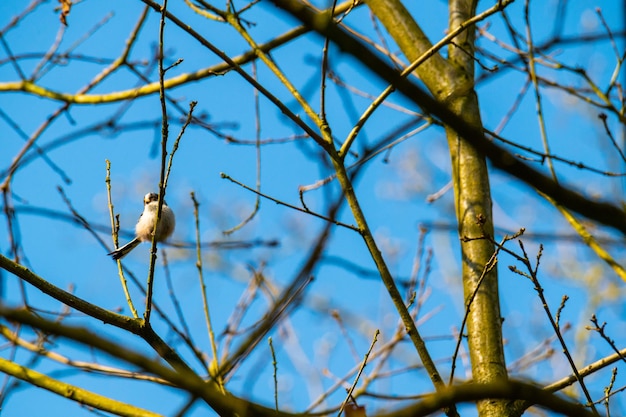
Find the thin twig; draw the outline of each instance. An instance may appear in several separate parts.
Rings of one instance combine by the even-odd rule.
[[[196,266],[200,283],[202,299],[205,317],[213,358],[210,363],[209,370],[210,376],[214,378],[224,393],[223,378],[216,373],[219,368],[217,348],[215,340],[215,337],[210,315],[206,284],[204,277],[202,263],[202,253],[200,243],[199,204],[193,191],[190,193],[194,208],[195,227],[196,235]]]
[[[277,412],[279,409],[278,394],[278,390],[277,367],[277,363],[276,356],[272,340],[272,337],[268,337],[268,342],[270,349],[270,350],[272,357],[273,375],[274,383],[274,390],[275,408]]]
[[[348,391],[346,399],[343,402],[338,414],[338,417],[340,417],[346,405],[349,401],[353,399],[352,394],[354,390],[367,363],[369,356],[373,349],[378,339],[378,336],[381,332],[377,329],[374,335],[373,339],[367,352],[364,356],[362,363],[352,385]]]
[[[260,193],[261,187],[261,120],[259,96],[258,90],[254,87],[253,91],[255,114],[255,138],[256,160],[256,191]],[[238,224],[230,229],[221,232],[225,235],[229,235],[240,229],[250,222],[255,217],[259,210],[261,198],[257,192],[255,199],[255,204],[251,213],[243,220]],[[252,74],[255,80],[257,79],[257,74],[256,61],[252,61]]]
[[[312,211],[305,209],[289,204],[265,194],[255,190],[248,186],[234,179],[228,175],[224,173],[220,173],[222,179],[226,179],[240,186],[245,189],[255,193],[262,197],[272,201],[280,205],[299,211],[303,213],[309,214],[339,226],[341,226],[358,232],[358,228],[352,225],[347,224]]]
[[[161,128],[161,159],[159,189],[159,193],[156,216],[152,238],[150,253],[150,261],[148,273],[146,296],[144,316],[145,323],[149,323],[151,313],[153,290],[153,285],[157,253],[157,235],[156,231],[159,225],[165,196],[166,187],[165,176],[167,156],[167,142],[169,133],[167,107],[165,96],[165,88],[164,49],[165,18],[167,7],[167,0],[163,0],[163,5],[161,8],[161,15],[159,29],[158,62],[159,76],[159,96],[161,108],[162,123]]]
[[[106,175],[105,179],[109,212],[111,224],[112,236],[114,248],[118,248],[119,217],[114,215],[114,206],[112,201],[110,173],[111,163],[107,158],[106,163]],[[118,273],[127,303],[134,318],[139,318],[138,313],[133,303],[128,287],[127,282],[122,265],[121,260],[117,260]]]

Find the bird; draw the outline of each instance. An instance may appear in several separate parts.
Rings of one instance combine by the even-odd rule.
[[[127,244],[108,253],[114,260],[118,260],[124,257],[142,242],[148,241],[152,241],[158,206],[158,194],[154,193],[149,193],[144,196],[144,209],[135,227],[135,233],[136,237]],[[163,201],[162,211],[156,233],[156,241],[163,242],[173,233],[175,226],[175,216],[172,209]]]

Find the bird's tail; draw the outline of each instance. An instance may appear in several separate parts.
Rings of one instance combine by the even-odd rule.
[[[119,260],[125,256],[137,246],[141,242],[138,238],[134,238],[134,239],[125,245],[107,254],[109,255],[115,260]]]

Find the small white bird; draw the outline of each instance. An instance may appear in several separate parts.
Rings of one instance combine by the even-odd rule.
[[[147,193],[144,198],[144,209],[136,225],[135,230],[136,237],[132,241],[108,254],[115,260],[121,259],[142,242],[146,241],[151,242],[152,240],[158,206],[158,194],[154,193]],[[173,233],[175,226],[175,217],[173,211],[163,202],[161,217],[156,232],[156,240],[160,242],[164,241]]]

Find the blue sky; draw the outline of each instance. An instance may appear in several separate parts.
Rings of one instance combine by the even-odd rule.
[[[114,202],[123,230],[133,230],[144,194],[157,188],[159,169],[159,126],[112,133],[106,130],[91,133],[46,154],[72,183],[68,183],[39,157],[17,172],[12,184],[25,265],[56,285],[103,307],[128,313],[114,263],[105,255],[111,247],[110,232],[101,231],[106,249],[80,226],[32,212],[42,208],[69,213],[56,188],[61,185],[77,211],[94,225],[109,226],[105,181],[105,160],[110,160]],[[280,240],[278,248],[259,246],[252,250],[204,250],[203,255],[213,324],[220,335],[251,277],[250,269],[260,270],[278,286],[288,284],[324,222],[263,199],[255,220],[228,238],[221,233],[244,219],[254,207],[255,195],[220,177],[222,172],[252,187],[256,180],[256,148],[226,142],[203,129],[190,127],[181,141],[168,186],[167,200],[178,216],[174,244],[194,243],[193,208],[188,194],[193,191],[199,200],[202,242]],[[451,192],[429,205],[424,197],[442,189],[451,177],[444,131],[432,127],[369,162],[357,183],[357,192],[370,225],[394,275],[408,278],[415,259],[420,224],[433,225],[424,242],[433,254],[420,330],[426,337],[443,338],[429,343],[446,376],[453,343],[449,336],[459,327],[463,311],[459,253]],[[332,376],[315,374],[326,367],[331,375],[342,376],[357,363],[328,310],[337,308],[347,317],[360,317],[349,329],[359,356],[367,350],[375,328],[381,328],[383,340],[392,334],[398,317],[381,283],[336,265],[330,260],[319,267],[302,309],[288,319],[282,332],[272,332],[278,355],[280,398],[283,406],[303,409],[334,381]],[[624,342],[624,305],[620,300],[623,283],[578,240],[525,239],[531,258],[544,243],[542,283],[555,311],[564,293],[571,297],[562,317],[574,326],[566,335],[582,366],[607,354],[607,346],[585,330],[590,314],[596,312],[620,347]],[[544,89],[542,98],[553,153],[616,172],[624,171],[597,118],[598,110],[555,89]],[[248,141],[256,137],[253,88],[232,71],[169,91],[184,109],[191,100],[198,101],[197,114],[203,113],[223,132]],[[116,58],[143,7],[141,2],[86,2],[74,5],[60,50],[68,48],[112,12],[106,23],[76,49],[79,55]],[[508,363],[516,361],[551,334],[531,283],[507,271],[513,260],[505,255],[500,259],[501,295]],[[298,186],[312,184],[331,173],[317,159],[319,150],[309,140],[261,147],[262,192],[298,206]],[[525,226],[529,233],[572,234],[570,226],[543,200],[509,176],[492,171],[495,226],[513,231]],[[36,369],[103,394],[171,416],[183,405],[186,397],[169,389],[61,371],[59,364],[43,361]],[[112,117],[121,125],[161,119],[157,94],[138,99],[120,115],[121,102],[100,106],[72,106],[69,115],[59,117],[36,142],[41,147]],[[198,344],[210,355],[192,249],[167,248],[173,284]],[[271,55],[317,109],[321,41],[315,36],[283,46]],[[4,36],[14,55],[48,50],[60,28],[55,4],[45,4]],[[477,86],[485,127],[495,130],[525,82],[523,76],[509,70]],[[268,346],[260,346],[228,385],[236,393],[271,405],[273,391]],[[6,416],[71,413],[76,416],[92,414],[46,391],[23,387],[3,403]],[[30,137],[60,103],[26,94],[1,92],[0,109]],[[171,77],[219,63],[218,59],[171,24],[166,25],[167,61],[185,60],[167,73]],[[571,66],[584,66],[600,85],[605,84],[616,62],[607,41],[584,47],[565,47],[551,53]],[[170,8],[226,53],[236,55],[249,49],[231,28],[193,15],[182,2],[170,2]],[[104,64],[72,60],[70,64],[52,67],[37,83],[61,92],[74,93],[99,72]],[[353,96],[347,102],[345,89],[328,87],[328,118],[336,138],[343,139],[370,100]],[[558,165],[564,182],[616,203],[623,201],[622,181]],[[532,93],[528,93],[502,135],[539,150],[542,149]],[[373,270],[373,264],[359,235],[344,228],[335,228],[327,254]],[[335,50],[330,55],[333,68],[349,83],[376,96],[384,87],[367,70]],[[378,140],[413,115],[384,107],[367,123],[356,144],[355,151]],[[260,4],[250,18],[258,23],[249,30],[261,42],[287,30],[294,21],[268,4]],[[592,2],[578,1],[570,3],[564,22],[565,35],[602,32]],[[261,138],[279,138],[301,133],[266,100],[261,98]],[[433,41],[442,36],[447,25],[445,1],[434,2],[416,19]],[[433,389],[422,374],[407,373],[393,380],[381,379],[374,387],[381,392],[428,391]],[[131,55],[132,62],[150,59],[157,42],[158,16],[151,12]],[[558,355],[519,374],[547,383],[569,374],[563,358]],[[3,172],[25,141],[3,118],[0,168]],[[65,322],[85,326],[149,353],[142,342],[76,313]],[[539,44],[552,30],[542,19],[555,14],[556,2],[532,3],[533,36]],[[121,69],[92,92],[104,93],[136,87],[138,79]],[[298,114],[303,112],[267,69],[259,65],[259,80]],[[148,245],[143,245],[124,261],[143,284],[147,273]],[[322,211],[339,187],[334,183],[305,195],[310,209]],[[157,269],[155,301],[174,317],[163,268]],[[600,6],[610,27],[624,29],[619,1],[608,1]],[[4,299],[13,306],[23,303],[16,277],[4,275]],[[29,287],[28,303],[55,312],[62,306]],[[347,19],[349,25],[372,33],[369,15],[363,6]],[[108,358],[71,344],[62,346],[65,355],[109,362]],[[0,29],[25,6],[18,2],[1,2]],[[394,366],[418,363],[408,344],[397,349]],[[20,79],[1,51],[0,84]],[[620,240],[609,249],[618,260],[623,253],[623,240],[610,230],[593,229],[597,234]],[[244,323],[249,326],[265,311],[267,301],[261,297],[247,314]],[[518,1],[507,10],[518,30],[523,31],[523,3]],[[7,223],[0,221],[0,251],[9,255]],[[492,18],[489,32],[509,42],[501,23]],[[418,111],[406,99],[395,95],[389,100],[411,112]],[[608,381],[607,371],[593,380],[596,397]],[[23,59],[19,66],[29,76],[39,59]],[[169,341],[166,327],[156,316],[153,325]],[[479,45],[509,57],[493,44],[482,38]],[[178,133],[180,123],[170,123],[170,145]],[[580,87],[580,78],[559,75],[559,79]],[[352,224],[352,216],[344,206],[340,220]],[[207,415],[206,407],[196,407],[189,415]],[[466,376],[468,365],[462,361],[456,375]],[[338,389],[329,403],[336,404],[344,393]],[[381,402],[364,398],[368,407],[377,408]],[[132,289],[137,306],[142,306],[140,292]],[[618,133],[616,118],[609,119],[612,128]],[[559,73],[541,68],[546,77]]]

